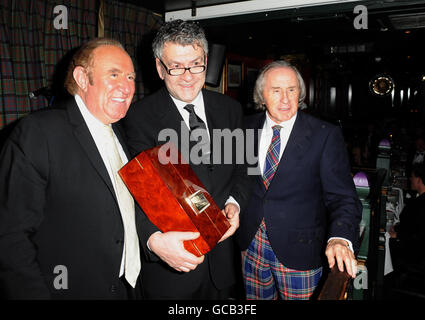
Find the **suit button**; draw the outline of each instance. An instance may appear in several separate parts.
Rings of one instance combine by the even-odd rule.
[[[121,239],[116,239],[116,244],[123,244],[124,241]]]
[[[112,293],[116,293],[116,289],[117,289],[115,285],[111,285],[110,288],[110,292]]]

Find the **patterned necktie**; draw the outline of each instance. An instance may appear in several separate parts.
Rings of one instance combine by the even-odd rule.
[[[124,267],[125,277],[129,284],[134,288],[141,268],[140,261],[140,252],[139,243],[135,223],[135,217],[134,200],[122,180],[118,173],[118,171],[123,165],[115,140],[112,128],[109,124],[104,126],[105,144],[105,149],[114,180],[114,187],[118,202],[123,222],[124,230]]]
[[[280,145],[281,144],[280,139],[280,130],[282,127],[278,125],[272,126],[273,132],[273,136],[269,147],[266,156],[263,175],[263,182],[267,190],[274,176],[279,163]]]
[[[201,160],[204,164],[210,162],[210,143],[205,122],[195,113],[193,104],[188,104],[183,108],[189,112],[189,120],[190,132],[192,136],[193,131],[198,129],[202,135],[197,135],[196,141],[198,142],[199,146],[202,151]]]

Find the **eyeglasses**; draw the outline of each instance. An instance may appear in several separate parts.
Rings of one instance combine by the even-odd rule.
[[[168,74],[172,76],[176,76],[183,75],[188,69],[191,74],[197,74],[201,73],[205,71],[206,67],[205,65],[195,66],[184,68],[186,67],[178,68],[168,68],[165,64],[160,58],[159,60],[164,67]]]

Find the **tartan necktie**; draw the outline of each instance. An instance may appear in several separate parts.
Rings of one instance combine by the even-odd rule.
[[[105,125],[103,131],[105,138],[105,150],[112,173],[114,182],[114,187],[123,222],[124,230],[124,269],[125,277],[129,284],[134,288],[141,268],[140,259],[140,254],[139,241],[135,224],[135,214],[134,201],[131,195],[118,173],[118,171],[123,165],[114,136],[112,128],[110,125]]]
[[[193,104],[187,104],[184,108],[189,114],[189,124],[191,137],[194,130],[200,130],[198,133],[201,135],[195,134],[198,136],[193,139],[199,143],[202,142],[200,145],[200,150],[202,151],[201,158],[201,163],[208,164],[210,161],[210,143],[205,122],[195,113]]]
[[[278,125],[272,126],[273,132],[273,136],[269,147],[266,156],[263,174],[263,182],[267,190],[274,176],[279,163],[280,145],[281,144],[280,137],[280,130],[282,127]]]

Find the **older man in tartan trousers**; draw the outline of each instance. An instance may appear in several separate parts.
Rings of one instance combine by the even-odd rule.
[[[267,111],[250,117],[246,124],[248,129],[262,130],[260,137],[254,140],[254,147],[258,154],[258,174],[252,177],[255,181],[253,194],[247,210],[242,216],[238,236],[240,246],[242,250],[243,273],[247,299],[309,299],[317,286],[322,274],[322,256],[325,251],[330,268],[336,263],[341,271],[345,269],[354,278],[356,274],[356,261],[353,250],[358,246],[359,231],[358,227],[361,217],[361,204],[357,196],[349,168],[349,164],[343,138],[339,128],[298,110],[298,106],[305,99],[305,87],[302,77],[295,67],[284,61],[275,61],[263,68],[256,82],[254,93],[254,101]]]

